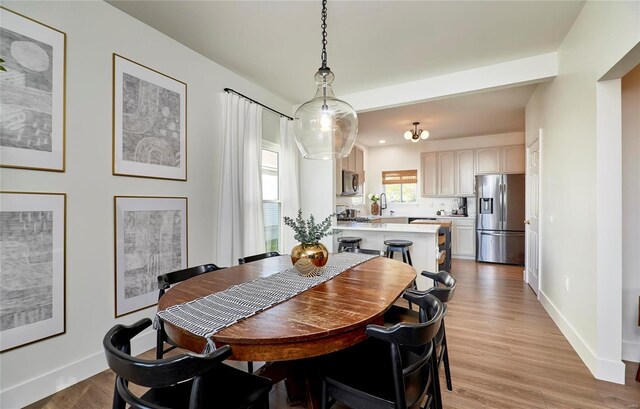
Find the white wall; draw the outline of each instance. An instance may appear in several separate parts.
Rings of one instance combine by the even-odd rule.
[[[623,217],[622,232],[622,269],[623,273],[622,280],[622,351],[623,359],[638,362],[640,361],[640,328],[638,324],[638,298],[640,294],[640,211],[640,160],[640,96],[640,65],[622,78],[622,213]]]
[[[116,323],[132,323],[143,317],[153,317],[154,307],[114,320],[114,246],[113,195],[188,196],[189,223],[188,262],[193,265],[216,261],[215,240],[219,170],[220,106],[218,94],[225,87],[230,87],[284,112],[291,110],[291,103],[277,97],[103,2],[2,2],[4,6],[59,29],[67,34],[66,154],[67,170],[63,173],[8,169],[0,169],[1,190],[67,192],[66,334],[4,353],[0,357],[0,408],[16,408],[37,400],[106,368],[101,341],[106,331]],[[115,52],[188,83],[188,182],[111,176],[112,108],[112,52]],[[155,339],[151,333],[138,348],[150,348]]]
[[[365,169],[367,177],[366,196],[370,193],[380,193],[384,191],[381,181],[382,170],[405,170],[418,169],[418,194],[417,203],[413,204],[403,203],[390,203],[385,215],[392,210],[398,215],[421,216],[431,216],[442,207],[449,213],[455,206],[454,198],[428,198],[420,196],[423,177],[421,168],[420,157],[422,152],[427,152],[462,149],[471,149],[496,146],[524,144],[525,137],[523,132],[512,133],[433,140],[429,140],[415,144],[409,142],[396,145],[373,147],[368,148],[368,155],[365,161]],[[475,211],[474,200],[469,200],[469,214],[473,215]],[[367,200],[367,205],[371,202]]]
[[[543,130],[542,163],[543,174],[541,184],[543,200],[541,211],[541,221],[544,225],[540,251],[545,255],[541,262],[541,301],[560,328],[592,372],[599,377],[597,369],[599,365],[597,311],[597,233],[596,224],[598,215],[596,205],[597,172],[596,159],[596,82],[640,40],[640,2],[587,2],[558,51],[559,62],[558,75],[552,82],[539,85],[526,107],[526,136],[528,144],[537,137],[539,128]],[[565,276],[569,281],[569,291],[565,287]],[[614,321],[620,317],[609,317]]]

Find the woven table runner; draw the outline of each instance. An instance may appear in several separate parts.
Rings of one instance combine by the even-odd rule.
[[[210,337],[221,330],[255,314],[287,300],[309,289],[325,282],[353,267],[377,256],[357,253],[344,252],[331,255],[326,265],[320,269],[319,275],[311,277],[304,277],[298,274],[295,268],[291,267],[272,275],[232,286],[222,291],[188,302],[175,305],[157,313],[153,328],[158,328],[160,319],[207,339],[208,344],[203,353],[207,353],[215,350],[215,346]]]

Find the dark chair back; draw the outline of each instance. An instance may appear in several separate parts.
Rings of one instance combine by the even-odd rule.
[[[396,393],[396,407],[413,407],[420,404],[427,393],[430,384],[434,381],[431,376],[432,364],[431,357],[434,352],[433,341],[440,327],[443,311],[443,303],[435,297],[430,295],[424,295],[419,301],[420,306],[434,314],[427,322],[417,324],[405,323],[399,323],[389,328],[376,325],[368,325],[366,331],[367,335],[389,343],[390,348],[394,385]]]
[[[280,256],[280,253],[276,252],[266,252],[268,253],[264,253],[245,257],[241,258],[238,259],[239,264],[243,264],[268,258],[273,257]]]
[[[421,274],[426,277],[433,279],[437,286],[431,288],[425,291],[426,292],[435,296],[443,302],[445,303],[450,301],[453,298],[457,284],[457,280],[449,273],[445,271],[441,271],[437,273],[432,273],[424,270]]]
[[[178,283],[205,273],[223,269],[214,264],[206,264],[197,266],[164,274],[157,277],[159,291],[158,300],[159,300],[171,286]],[[164,354],[176,348],[175,343],[169,339],[164,329],[164,323],[160,321],[157,333],[156,358],[159,359],[163,358]],[[164,343],[166,342],[172,345],[171,347],[164,349]]]
[[[353,249],[355,248],[344,248],[343,251],[346,252],[350,252],[375,255],[381,256],[385,256],[385,252],[380,250],[370,249],[359,248]]]
[[[145,318],[130,326],[117,325],[107,332],[103,340],[106,357],[109,367],[116,373],[116,381],[113,408],[125,408],[125,402],[134,407],[153,407],[132,393],[128,387],[128,382],[150,388],[162,388],[171,386],[187,380],[194,379],[194,386],[192,390],[192,401],[201,401],[204,390],[198,387],[201,383],[198,378],[203,376],[231,355],[230,347],[225,346],[207,355],[182,354],[170,358],[153,361],[144,360],[131,356],[131,339],[145,329],[151,325],[151,319]]]
[[[222,269],[224,268],[213,264],[205,264],[199,266],[193,267],[164,274],[157,277],[159,292],[158,300],[164,295],[165,291],[175,284],[186,280],[202,274]]]

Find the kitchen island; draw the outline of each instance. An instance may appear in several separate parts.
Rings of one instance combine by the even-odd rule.
[[[344,236],[363,238],[360,244],[360,248],[383,250],[387,249],[383,241],[393,239],[409,240],[414,243],[409,249],[414,267],[418,275],[417,285],[420,290],[430,288],[433,284],[432,280],[420,275],[420,272],[425,270],[434,272],[438,272],[438,259],[440,255],[438,248],[438,235],[439,225],[383,223],[338,222],[332,229],[338,232],[334,237],[333,241],[334,249],[337,250],[338,246],[337,238]],[[401,254],[394,253],[396,259],[402,260]]]

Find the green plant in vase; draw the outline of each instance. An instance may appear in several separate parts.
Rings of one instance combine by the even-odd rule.
[[[380,196],[375,194],[369,194],[368,197],[372,202],[370,210],[372,216],[373,215],[379,215],[380,210],[378,202],[380,200]]]
[[[302,212],[300,209],[295,220],[286,216],[282,219],[286,225],[292,228],[295,233],[294,238],[301,243],[293,248],[291,252],[291,259],[292,263],[300,274],[304,276],[313,276],[318,274],[319,268],[323,266],[327,263],[329,254],[327,248],[319,241],[324,237],[330,236],[335,233],[331,230],[331,218],[336,214],[331,214],[325,218],[322,222],[316,223],[314,215],[310,215],[307,221],[302,216]]]

